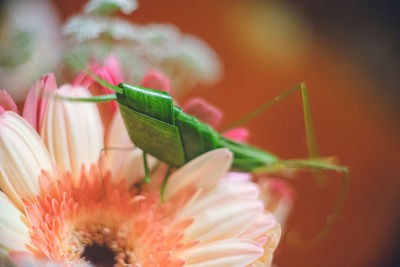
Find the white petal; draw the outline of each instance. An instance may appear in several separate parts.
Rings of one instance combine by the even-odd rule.
[[[128,147],[134,147],[134,145],[131,141],[128,134],[120,113],[121,112],[117,111],[114,116],[110,124],[109,131],[107,137],[107,147],[119,147],[117,148],[123,147],[121,148]]]
[[[168,200],[181,190],[189,186],[193,186],[199,189],[211,188],[217,184],[218,182],[230,168],[232,160],[232,153],[227,149],[217,149],[208,152],[194,159],[182,167],[170,176],[165,192],[165,199]]]
[[[226,174],[223,179],[225,181],[251,181],[252,177],[251,173],[237,172],[233,172],[231,171]]]
[[[225,181],[218,184],[216,188],[211,191],[207,193],[202,195],[196,202],[189,206],[185,206],[180,212],[180,216],[187,217],[191,217],[197,214],[203,210],[226,202],[241,198],[242,200],[249,199],[257,199],[258,195],[258,187],[254,183],[248,182],[225,182]]]
[[[15,113],[11,112],[6,112],[0,118],[0,185],[1,189],[15,204],[20,210],[24,210],[21,198],[28,198],[38,194],[40,189],[38,178],[42,170],[52,171],[52,164],[49,155],[42,141],[36,132],[28,122]]]
[[[254,223],[258,216],[262,213],[263,209],[262,203],[258,201],[244,200],[235,200],[237,201],[232,201],[215,206],[211,206],[194,216],[194,222],[185,232],[185,237],[189,240],[198,240],[202,242],[207,242],[220,239],[236,237],[244,231],[251,225]]]
[[[274,253],[279,243],[279,242],[281,235],[281,229],[280,225],[277,223],[270,228],[264,234],[263,238],[265,238],[264,250],[264,254],[258,261],[262,262],[264,265],[261,266],[271,266],[271,265],[273,258]]]
[[[250,239],[259,241],[263,245],[264,249],[264,255],[259,259],[260,263],[255,266],[259,266],[259,264],[264,264],[260,266],[270,266],[273,258],[274,253],[279,243],[281,236],[281,227],[274,217],[271,213],[267,213],[258,217],[257,221],[252,225],[244,232],[240,236],[240,238]]]
[[[83,164],[87,167],[98,161],[101,151],[104,146],[102,122],[96,105],[92,103],[75,102],[56,99],[49,99],[49,101],[43,124],[40,133],[53,159],[61,171],[71,171],[76,179],[75,182],[79,182],[81,168]],[[59,89],[57,93],[64,96],[75,97],[91,97],[90,93],[83,87],[75,87],[68,85],[64,85]]]
[[[279,240],[280,234],[280,230],[279,225],[273,215],[269,213],[265,213],[267,214],[260,214],[256,221],[244,232],[239,236],[242,238],[252,239],[254,240],[261,236],[266,234],[269,231],[277,231],[276,234],[278,238],[278,242]]]
[[[0,225],[0,246],[6,248],[6,249],[11,251],[16,250],[26,250],[28,249],[24,246],[29,242],[29,235],[28,237],[20,234],[20,233],[15,232],[2,225]]]
[[[263,249],[254,241],[243,239],[224,239],[226,240],[209,243],[192,248],[181,253],[178,256],[186,261],[185,267],[242,267],[254,262],[263,255]]]
[[[25,215],[18,210],[2,192],[0,192],[0,211],[1,209],[0,218],[0,247],[6,248],[8,250],[27,250],[25,246],[30,240],[29,231],[28,227],[24,223],[26,219]]]

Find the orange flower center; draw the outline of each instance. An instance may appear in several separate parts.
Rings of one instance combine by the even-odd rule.
[[[76,248],[75,255],[71,256],[77,260],[80,259],[90,262],[96,266],[111,266],[115,265],[119,266],[123,266],[127,264],[135,265],[135,255],[133,251],[129,246],[127,238],[127,233],[120,230],[99,224],[89,224],[76,230],[73,234],[71,247]]]

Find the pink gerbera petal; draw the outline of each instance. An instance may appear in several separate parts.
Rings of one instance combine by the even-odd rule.
[[[232,129],[227,131],[223,133],[223,136],[232,140],[240,142],[247,142],[249,136],[249,132],[248,129],[244,128],[234,128]]]
[[[222,118],[222,112],[217,108],[206,101],[200,98],[194,98],[185,103],[183,107],[183,111],[195,117],[201,121],[208,124],[214,128],[216,128],[219,124]]]
[[[146,73],[142,81],[141,87],[142,86],[148,88],[168,92],[166,93],[171,93],[171,84],[170,79],[164,76],[161,72],[152,70]]]
[[[122,74],[122,70],[120,64],[118,60],[115,56],[111,55],[106,58],[106,59],[103,65],[96,61],[92,63],[86,71],[82,72],[77,76],[72,85],[76,86],[80,85],[88,88],[92,95],[96,96],[97,95],[114,94],[112,93],[116,93],[110,89],[103,86],[96,82],[93,78],[88,75],[88,71],[93,73],[108,82],[114,85],[117,85],[123,81]],[[108,125],[112,119],[113,114],[117,111],[117,101],[111,101],[104,103],[99,103],[98,106],[103,122],[104,126],[108,126]]]
[[[0,115],[4,113],[6,111],[12,111],[18,113],[18,109],[16,104],[10,95],[4,90],[0,90]]]
[[[40,130],[46,109],[48,101],[48,93],[54,92],[57,88],[55,77],[53,73],[50,73],[40,78],[40,80],[35,83],[31,88],[29,92],[25,101],[23,112],[23,117],[38,131]]]

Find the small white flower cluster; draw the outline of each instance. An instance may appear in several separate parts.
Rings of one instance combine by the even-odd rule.
[[[217,55],[207,44],[195,36],[181,33],[175,26],[166,24],[158,24],[138,25],[117,17],[109,16],[112,12],[119,10],[127,14],[134,11],[137,6],[136,3],[125,1],[92,0],[84,7],[84,13],[71,17],[66,23],[63,30],[64,35],[68,37],[67,58],[79,58],[87,61],[93,59],[102,59],[110,53],[115,54],[125,66],[129,66],[129,76],[135,81],[140,80],[147,71],[153,69],[159,70],[172,79],[174,94],[180,94],[183,87],[187,89],[201,82],[208,83],[217,81],[221,75],[222,67]],[[94,12],[101,10],[105,12]]]
[[[121,10],[123,13],[128,14],[132,13],[133,11],[137,9],[138,5],[137,1],[133,0],[91,0],[85,5],[84,9],[85,13],[104,13],[110,12],[114,10]]]

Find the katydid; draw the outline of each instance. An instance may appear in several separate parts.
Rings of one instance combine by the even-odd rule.
[[[316,145],[306,87],[304,83],[289,89],[241,119],[229,128],[243,124],[269,107],[280,101],[294,92],[300,90],[302,95],[309,159],[295,159],[283,160],[271,153],[248,145],[225,138],[211,127],[192,116],[183,112],[181,108],[173,104],[172,97],[166,92],[120,83],[117,87],[99,78],[95,77],[100,84],[115,91],[117,94],[104,95],[87,98],[78,98],[60,97],[64,99],[75,101],[96,102],[96,103],[116,100],[130,138],[135,145],[144,151],[145,181],[148,181],[149,173],[145,154],[150,154],[172,167],[179,167],[198,156],[208,151],[219,148],[228,148],[234,155],[232,169],[238,171],[258,173],[276,172],[286,168],[301,170],[329,170],[343,173],[343,182],[333,213],[324,228],[316,238],[321,239],[331,227],[336,216],[342,206],[349,179],[348,168],[330,163],[329,158],[318,158],[318,150]]]

